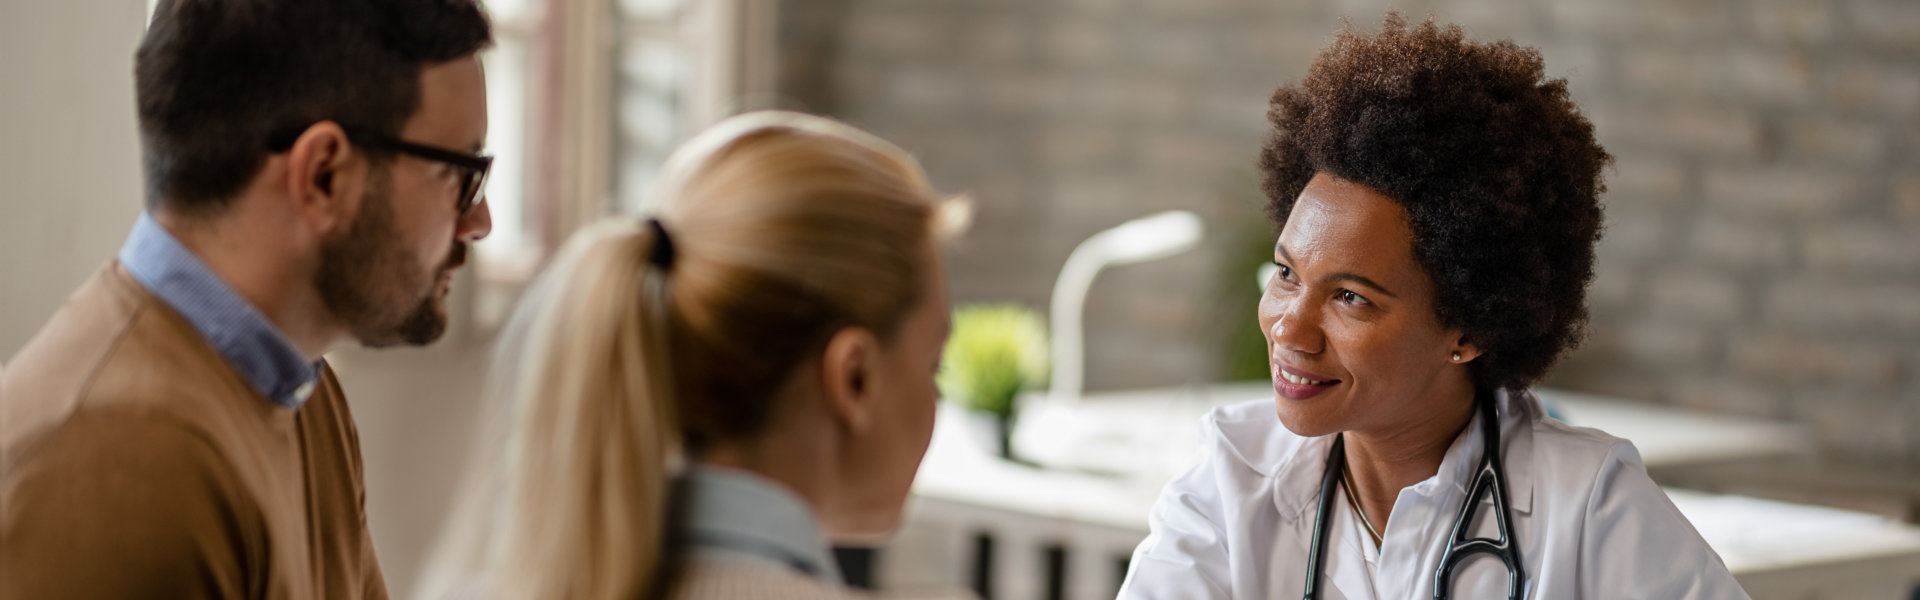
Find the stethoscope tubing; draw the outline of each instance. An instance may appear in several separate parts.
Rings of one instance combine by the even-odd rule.
[[[1506,566],[1508,573],[1508,599],[1518,600],[1525,580],[1524,567],[1519,556],[1509,508],[1510,504],[1503,464],[1499,450],[1500,427],[1492,394],[1476,394],[1476,403],[1482,418],[1483,448],[1481,461],[1467,488],[1468,493],[1451,528],[1446,549],[1434,574],[1434,599],[1441,600],[1449,599],[1451,570],[1469,556],[1478,553],[1492,554]],[[1308,559],[1304,600],[1319,600],[1334,489],[1340,485],[1340,475],[1345,469],[1344,434],[1336,434],[1327,459],[1323,475]],[[1494,504],[1500,539],[1466,538],[1482,492],[1489,493]]]
[[[1336,434],[1331,448],[1321,486],[1315,520],[1314,533],[1310,543],[1310,552],[1308,558],[1308,574],[1304,600],[1319,600],[1319,586],[1323,575],[1324,567],[1323,562],[1335,487],[1339,485],[1340,475],[1345,465],[1343,434]]]

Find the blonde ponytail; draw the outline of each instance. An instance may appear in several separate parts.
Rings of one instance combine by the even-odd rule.
[[[680,441],[671,393],[672,370],[665,367],[665,333],[651,313],[659,309],[648,290],[661,275],[650,259],[656,234],[635,224],[599,225],[576,236],[528,292],[501,339],[490,390],[508,401],[501,419],[508,442],[490,462],[496,469],[478,478],[460,499],[462,508],[423,586],[424,596],[547,599],[636,598],[654,582],[663,553],[669,483]]]
[[[758,435],[769,419],[774,393],[789,374],[839,327],[861,326],[886,339],[921,295],[932,243],[945,213],[917,164],[898,148],[842,124],[795,113],[767,112],[730,118],[689,142],[669,160],[654,196],[663,231],[630,219],[577,233],[527,293],[503,333],[488,390],[504,408],[489,456],[481,458],[421,588],[426,598],[630,599],[665,589],[670,484],[688,449],[706,440]],[[655,261],[667,247],[674,257]]]

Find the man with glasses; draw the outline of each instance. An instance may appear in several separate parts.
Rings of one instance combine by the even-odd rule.
[[[146,208],[118,255],[83,285],[9,364],[0,388],[0,598],[386,598],[385,586],[367,530],[357,433],[342,392],[321,355],[348,340],[371,346],[429,344],[446,330],[450,276],[491,226],[482,188],[492,159],[479,154],[486,131],[486,102],[478,52],[490,43],[490,25],[473,0],[161,0],[136,57],[136,93],[147,183]]]

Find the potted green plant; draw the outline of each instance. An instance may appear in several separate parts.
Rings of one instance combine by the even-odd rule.
[[[1018,304],[965,305],[955,311],[938,381],[944,396],[965,408],[991,417],[1000,458],[1014,460],[1010,439],[1019,396],[1022,391],[1048,377],[1048,350],[1045,326],[1035,312]]]

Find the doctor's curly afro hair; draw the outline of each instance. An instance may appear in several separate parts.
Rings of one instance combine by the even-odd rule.
[[[1282,86],[1272,95],[1268,115],[1272,128],[1257,161],[1275,230],[1283,228],[1298,195],[1317,172],[1366,186],[1404,206],[1412,233],[1413,256],[1436,285],[1435,309],[1442,324],[1460,329],[1483,353],[1470,364],[1476,387],[1519,390],[1540,379],[1561,355],[1581,341],[1588,315],[1584,293],[1593,276],[1594,250],[1602,226],[1601,173],[1612,157],[1596,142],[1593,126],[1570,100],[1565,79],[1546,79],[1540,52],[1505,41],[1487,44],[1467,41],[1458,26],[1439,27],[1430,19],[1410,30],[1399,15],[1390,13],[1378,35],[1366,35],[1348,24],[1297,85]]]

